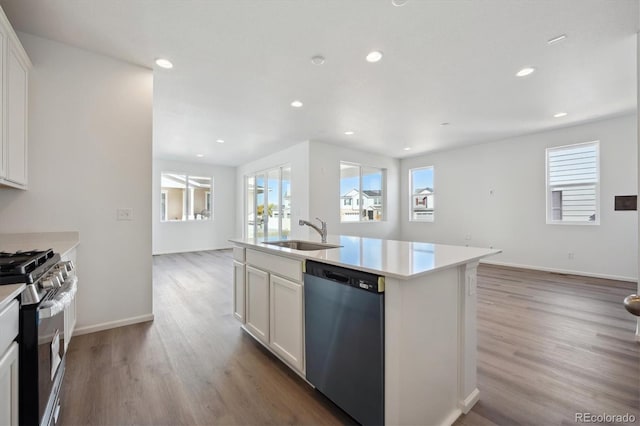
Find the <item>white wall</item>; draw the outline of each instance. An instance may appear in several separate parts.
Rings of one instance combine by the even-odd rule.
[[[116,321],[149,318],[152,312],[151,234],[151,191],[152,99],[153,76],[151,71],[103,56],[26,34],[18,34],[33,63],[29,81],[29,191],[0,189],[0,232],[79,231],[81,242],[77,252],[79,282],[78,299],[78,329]],[[117,207],[133,208],[133,221],[116,221]]]
[[[489,261],[553,270],[572,271],[593,275],[635,280],[638,273],[638,215],[632,212],[613,211],[614,195],[629,195],[638,193],[637,121],[635,114],[531,135],[403,160],[401,170],[401,232],[403,239],[500,248],[505,252]],[[545,213],[545,148],[600,139],[601,167],[600,210],[601,224],[597,226],[547,225]],[[435,223],[408,222],[409,208],[408,174],[410,168],[434,165],[435,207]],[[568,252],[574,253],[574,259],[568,259]],[[465,240],[466,233],[471,235],[471,240]]]
[[[153,254],[157,254],[207,250],[226,248],[231,246],[227,239],[234,237],[236,198],[236,169],[232,167],[154,159],[153,164],[153,194],[152,215],[153,231]],[[195,176],[213,177],[212,204],[213,220],[178,222],[161,222],[161,172],[172,172],[183,173]]]
[[[246,233],[243,226],[246,209],[246,202],[244,194],[244,176],[287,164],[291,165],[291,204],[292,208],[291,217],[292,228],[291,233],[291,239],[308,238],[308,230],[297,225],[299,219],[307,219],[309,210],[309,177],[308,173],[309,163],[309,142],[305,141],[283,150],[238,167],[236,171],[236,187],[238,196],[236,200],[236,227],[235,237],[245,236]]]
[[[365,236],[377,238],[394,239],[399,238],[399,180],[400,160],[384,156],[313,141],[310,145],[310,165],[309,169],[310,181],[310,206],[309,211],[313,220],[316,216],[326,220],[329,234],[335,234]],[[385,219],[379,222],[340,222],[340,161],[351,162],[387,170],[385,207],[384,211]]]

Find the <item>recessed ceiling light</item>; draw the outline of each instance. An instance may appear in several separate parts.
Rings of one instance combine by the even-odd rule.
[[[204,157],[204,154],[196,154],[197,157],[200,158]]]
[[[566,112],[559,112],[555,114],[552,116],[555,118],[561,118],[566,116],[569,114]]]
[[[303,104],[302,102],[298,100],[295,100],[291,102],[291,106],[295,108],[300,108],[304,105]]]
[[[392,6],[400,7],[405,5],[408,1],[409,0],[393,0],[390,2],[394,5]]]
[[[550,45],[561,41],[567,38],[567,36],[566,34],[562,34],[558,36],[550,39],[546,42]]]
[[[447,126],[451,124],[448,122],[443,122],[439,124],[442,126]]]
[[[403,149],[404,151],[408,151],[411,150],[411,147],[404,147]]]
[[[525,67],[518,71],[516,74],[517,77],[524,77],[529,75],[533,73],[536,69],[533,67]]]
[[[366,60],[371,63],[374,63],[379,61],[382,59],[383,53],[379,51],[372,51],[366,56]]]
[[[347,135],[354,135],[355,132],[353,131],[345,131],[344,134]]]
[[[155,60],[156,65],[157,65],[162,68],[169,69],[173,68],[173,64],[167,59],[161,58],[159,58]]]
[[[316,55],[311,58],[311,60],[312,64],[317,65],[321,65],[325,63],[325,59],[323,56],[319,55]]]
[[[220,144],[226,143],[225,142],[225,141],[221,139],[217,139],[216,142]]]

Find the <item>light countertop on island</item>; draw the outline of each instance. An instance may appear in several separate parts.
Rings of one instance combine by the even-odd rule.
[[[29,233],[12,233],[0,234],[0,251],[7,252],[25,251],[32,250],[44,250],[51,249],[63,256],[79,244],[79,232],[51,232]]]
[[[341,247],[311,251],[304,251],[271,245],[252,239],[230,239],[231,242],[240,246],[293,258],[314,260],[325,263],[355,269],[404,280],[472,262],[500,253],[498,249],[479,248],[419,242],[413,242],[360,237],[355,236],[331,235],[326,239],[328,244],[338,245]]]

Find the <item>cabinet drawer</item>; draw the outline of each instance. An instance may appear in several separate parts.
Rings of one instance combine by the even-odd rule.
[[[246,259],[247,263],[261,269],[297,282],[302,282],[302,261],[288,258],[277,255],[273,255],[259,251],[247,249],[246,252]]]
[[[17,300],[14,300],[0,312],[0,352],[3,352],[17,336],[19,331],[19,304]]]
[[[244,263],[245,261],[245,250],[247,249],[240,247],[234,247],[233,250],[233,259],[239,262]]]

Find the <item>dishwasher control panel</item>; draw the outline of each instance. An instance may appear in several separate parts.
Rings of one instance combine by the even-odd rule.
[[[338,266],[307,260],[306,263],[306,274],[318,277],[371,292],[380,293],[384,292],[384,277],[371,273],[345,268]]]
[[[365,280],[357,280],[358,287],[362,288],[366,290],[376,290],[377,292],[377,282],[375,283]]]

